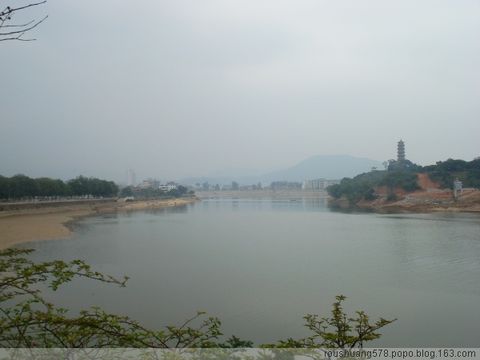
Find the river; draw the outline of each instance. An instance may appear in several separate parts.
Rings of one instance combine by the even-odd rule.
[[[35,242],[26,246],[37,250],[33,255],[36,260],[80,258],[92,264],[95,268],[113,275],[129,275],[130,279],[126,288],[78,280],[49,296],[55,303],[75,309],[97,304],[111,311],[129,315],[152,327],[181,322],[198,310],[203,310],[222,319],[224,333],[232,334],[261,343],[309,334],[304,328],[302,316],[307,313],[327,315],[336,294],[345,294],[348,298],[344,307],[349,311],[363,309],[372,317],[399,318],[396,322],[383,329],[383,335],[374,346],[421,347],[480,346],[480,216],[473,214],[448,213],[383,215],[368,213],[350,213],[332,212],[326,207],[325,199],[272,200],[264,199],[207,199],[184,207],[86,218],[76,223],[73,237],[63,240]]]

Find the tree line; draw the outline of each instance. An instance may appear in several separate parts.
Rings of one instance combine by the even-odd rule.
[[[25,175],[20,174],[10,177],[5,177],[0,175],[0,199],[9,199],[13,200],[35,198],[77,196],[82,196],[107,197],[116,196],[119,190],[117,185],[112,181],[101,180],[97,178],[80,176],[65,182],[59,179],[54,179],[45,177],[37,178],[31,178]]]

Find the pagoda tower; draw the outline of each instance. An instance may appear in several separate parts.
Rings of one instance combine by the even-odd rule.
[[[397,145],[397,160],[398,162],[402,162],[406,160],[405,155],[405,145],[403,141],[401,140],[400,140]]]

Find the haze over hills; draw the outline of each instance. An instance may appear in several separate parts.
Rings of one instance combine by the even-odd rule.
[[[269,184],[273,181],[283,181],[300,182],[306,179],[315,179],[319,178],[332,179],[340,179],[344,177],[352,177],[361,173],[371,170],[372,167],[382,168],[381,162],[366,158],[361,158],[348,155],[317,155],[306,159],[291,167],[284,169],[271,172],[258,176],[247,176],[197,177],[192,177],[179,180],[179,182],[188,185],[207,182],[211,184],[228,184],[236,180],[240,185],[252,184],[260,182],[265,185]]]

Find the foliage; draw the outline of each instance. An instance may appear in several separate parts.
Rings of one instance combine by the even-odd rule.
[[[133,196],[133,190],[132,186],[128,186],[121,189],[119,195],[122,197],[128,197]]]
[[[449,160],[437,162],[435,165],[425,166],[422,171],[427,173],[431,179],[438,182],[443,188],[452,188],[454,180],[458,179],[462,181],[465,187],[471,187],[480,188],[480,158],[469,162],[463,160],[447,159]]]
[[[379,183],[379,185],[383,185],[389,187],[390,189],[397,188],[401,188],[407,191],[413,191],[419,189],[417,181],[417,175],[415,172],[405,171],[388,171]]]
[[[39,197],[85,196],[83,195],[102,196],[107,197],[116,195],[119,190],[115,182],[80,176],[65,183],[62,180],[43,177],[34,179],[24,175],[20,174],[9,178],[0,176],[0,199],[17,199]]]
[[[403,160],[399,161],[397,160],[389,160],[387,163],[387,167],[388,171],[409,171],[416,172],[420,171],[422,167],[416,164],[415,164],[409,160]]]
[[[357,347],[362,348],[365,343],[379,338],[382,335],[377,331],[397,320],[388,320],[381,318],[372,323],[368,315],[363,310],[356,311],[354,317],[349,317],[344,310],[342,304],[346,297],[342,295],[338,295],[334,303],[331,312],[331,317],[319,317],[318,315],[310,314],[304,315],[305,325],[313,334],[303,339],[295,340],[291,338],[279,342],[279,347],[290,348],[353,348]]]
[[[101,180],[96,178],[89,178],[82,176],[76,178],[68,181],[67,184],[69,187],[72,194],[78,196],[84,195],[103,196],[116,196],[118,192],[118,186],[112,181]]]
[[[12,177],[7,181],[8,189],[2,190],[2,194],[8,192],[10,198],[32,197],[36,195],[39,191],[38,186],[40,185],[35,182],[35,180],[28,177],[24,175],[19,174]]]
[[[67,309],[57,307],[45,300],[40,289],[45,286],[54,291],[75,278],[85,278],[124,287],[128,278],[118,279],[92,270],[90,266],[81,260],[66,262],[57,260],[48,262],[36,263],[27,258],[33,250],[17,249],[0,250],[0,332],[0,347],[5,348],[41,347],[50,348],[120,347],[139,348],[208,348],[215,347],[222,348],[253,347],[253,342],[232,336],[224,340],[219,319],[214,317],[206,317],[202,311],[178,326],[167,326],[159,330],[148,329],[129,317],[110,314],[97,307],[81,311],[76,315],[70,315]],[[339,296],[333,305],[332,318],[321,318],[317,315],[305,315],[306,327],[314,333],[310,337],[295,340],[291,339],[264,346],[269,347],[362,347],[363,343],[380,337],[378,330],[394,321],[381,318],[372,324],[364,311],[357,311],[354,318],[347,317],[342,307],[345,296]]]
[[[57,179],[53,179],[44,177],[42,178],[35,179],[36,184],[37,182],[38,196],[42,197],[57,196],[68,196],[71,192],[69,186],[61,180]]]
[[[188,189],[184,186],[180,185],[178,185],[176,189],[173,189],[167,192],[167,195],[171,197],[180,197],[188,193]]]
[[[407,191],[413,191],[419,188],[417,181],[417,174],[412,170],[402,169],[404,170],[396,170],[380,171],[376,170],[358,175],[353,178],[343,178],[339,184],[332,185],[327,188],[329,195],[336,199],[344,197],[352,204],[354,204],[361,200],[374,200],[376,197],[375,188],[381,186],[387,186],[391,191],[395,188],[401,188]],[[419,166],[415,165],[412,169],[415,169]]]
[[[352,179],[350,178],[343,178],[340,183],[332,185],[327,188],[329,195],[337,199],[341,198],[343,196],[348,199],[350,203],[355,203],[362,199],[371,200],[375,199],[374,187],[378,185],[380,181],[384,178],[386,171],[374,171],[358,175]]]
[[[443,162],[438,162],[434,165],[422,167],[412,163],[407,160],[400,162],[393,160],[389,160],[388,171],[372,171],[368,173],[361,174],[353,178],[343,178],[339,184],[332,185],[327,188],[329,195],[336,199],[344,197],[352,204],[356,203],[363,199],[372,201],[375,197],[375,193],[374,188],[380,186],[386,186],[389,192],[387,200],[392,201],[397,199],[393,192],[396,187],[410,192],[419,189],[417,181],[417,172],[427,173],[432,180],[438,182],[444,188],[452,188],[454,180],[459,178],[463,183],[464,187],[471,187],[480,188],[480,159],[469,161],[449,159]]]

